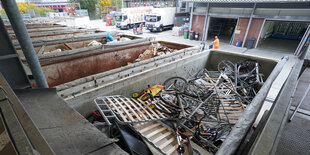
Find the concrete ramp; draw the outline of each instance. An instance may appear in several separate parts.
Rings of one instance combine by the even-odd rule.
[[[49,144],[53,151],[57,154],[106,154],[104,155],[113,154],[127,154],[105,135],[90,123],[76,111],[72,108],[67,105],[67,103],[56,94],[56,89],[51,88],[49,89],[31,89],[15,90],[15,92],[25,108],[25,109],[32,119],[40,131],[43,136]]]

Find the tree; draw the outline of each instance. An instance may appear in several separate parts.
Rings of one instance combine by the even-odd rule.
[[[29,9],[33,9],[34,11],[39,13],[40,15],[44,16],[45,14],[45,12],[55,12],[55,10],[48,8],[35,6],[37,5],[33,3],[17,3],[17,5],[21,14],[24,14],[25,12],[25,10]],[[6,14],[4,9],[2,9],[0,13],[4,15],[5,14]]]
[[[111,0],[111,6],[115,6],[119,9],[123,8],[122,7],[122,0]]]
[[[75,3],[80,3],[81,10],[82,9],[87,9],[90,14],[94,15],[96,11],[96,5],[98,2],[98,0],[70,0],[70,2]]]
[[[122,4],[123,1],[121,0],[116,0],[117,2],[117,8],[120,9],[121,9],[123,5]]]
[[[102,11],[103,11],[105,7],[111,6],[111,1],[109,0],[99,0],[98,6],[97,6],[101,12]]]

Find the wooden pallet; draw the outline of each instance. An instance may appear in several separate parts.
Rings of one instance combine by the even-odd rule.
[[[143,138],[145,140],[149,143],[160,152],[164,154],[178,154],[177,151],[178,145],[176,136],[173,130],[170,128],[166,126],[161,122],[159,121],[155,121],[157,122],[150,122],[134,124],[133,127]]]
[[[105,120],[117,115],[119,117],[115,117],[118,122],[122,124],[123,123],[136,123],[150,121],[167,119],[168,117],[158,110],[156,109],[152,109],[148,106],[148,102],[144,102],[139,99],[128,98],[123,96],[108,96],[106,97],[102,97],[95,99],[95,103],[96,103],[98,109],[102,115],[102,116],[107,118]]]
[[[229,79],[222,83],[225,83],[217,85],[218,79],[216,78],[204,78],[203,81],[204,79],[203,85],[208,89],[212,89],[210,90],[216,91],[216,95],[212,98],[212,100],[220,102],[220,105],[217,112],[220,119],[224,121],[228,119],[229,123],[234,124],[238,121],[239,118],[242,114],[244,110],[244,107],[240,98],[237,96],[235,87],[233,85],[232,81]]]

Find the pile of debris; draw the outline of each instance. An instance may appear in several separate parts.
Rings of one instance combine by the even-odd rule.
[[[176,51],[176,49],[172,49],[162,45],[159,43],[152,43],[147,50],[143,53],[139,55],[139,57],[133,62],[137,62],[145,60],[151,58],[158,56],[159,56],[171,53],[175,51]]]
[[[140,92],[134,92],[131,98],[120,96],[108,96],[95,99],[98,110],[97,114],[100,114],[101,121],[104,121],[109,128],[108,132],[111,137],[115,137],[112,133],[114,124],[119,124],[129,126],[148,146],[163,154],[206,154],[205,150],[211,153],[216,153],[219,148],[228,135],[248,104],[250,104],[263,82],[262,77],[263,75],[259,73],[259,64],[255,61],[247,60],[235,63],[225,60],[218,63],[218,71],[209,71],[205,69],[200,71],[189,79],[185,79],[182,77],[172,77],[168,79],[161,85],[149,86],[149,88]]]

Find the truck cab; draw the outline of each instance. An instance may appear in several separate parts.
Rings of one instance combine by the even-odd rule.
[[[174,21],[176,9],[175,7],[169,7],[165,8],[154,8],[151,13],[146,14],[145,18],[146,24],[146,28],[152,32],[155,31],[162,31],[165,29],[172,29],[174,25]]]
[[[129,20],[127,15],[125,14],[124,14],[119,13],[115,15],[115,17],[116,27],[122,29],[128,29],[130,28],[129,24]]]
[[[149,14],[148,16],[147,14],[145,18],[146,22],[146,28],[151,31],[163,31],[163,26],[164,28],[163,23],[161,19],[163,18],[159,15],[153,14]]]

